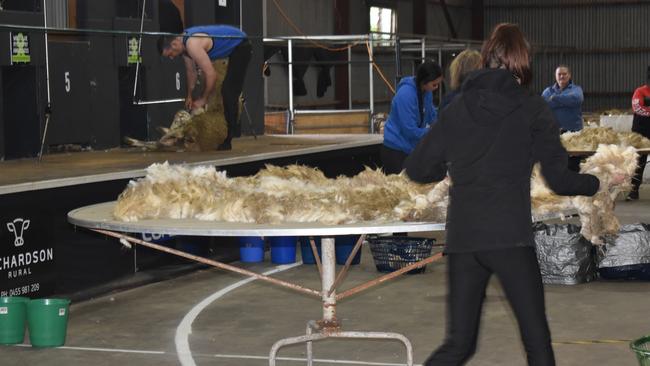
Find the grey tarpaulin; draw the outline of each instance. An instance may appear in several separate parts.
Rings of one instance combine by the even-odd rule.
[[[604,246],[598,251],[599,257],[599,267],[616,267],[640,264],[650,264],[650,225],[637,223],[639,224],[631,224],[622,226],[619,232],[619,235],[614,238],[606,240]]]
[[[596,275],[596,262],[591,243],[582,237],[580,233],[580,227],[569,224],[536,224],[534,227],[537,255],[543,282],[547,284],[575,284],[588,282],[594,279]]]

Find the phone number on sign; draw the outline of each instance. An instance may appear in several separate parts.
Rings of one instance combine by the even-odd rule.
[[[27,295],[27,294],[39,291],[40,287],[40,283],[34,283],[32,284],[14,288],[12,289],[0,291],[0,296],[4,297],[9,296],[16,296]]]

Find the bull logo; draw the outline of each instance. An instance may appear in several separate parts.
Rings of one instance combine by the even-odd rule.
[[[25,220],[21,218],[16,218],[13,222],[9,222],[6,224],[9,231],[14,234],[14,243],[15,247],[21,247],[24,243],[23,235],[25,230],[29,229],[30,220]]]

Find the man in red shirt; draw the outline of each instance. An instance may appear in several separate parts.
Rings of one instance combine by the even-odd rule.
[[[650,66],[648,66],[646,84],[636,89],[632,98],[632,106],[634,113],[632,131],[640,134],[647,138],[650,138]],[[643,179],[643,174],[645,166],[647,162],[647,155],[640,155],[638,162],[638,166],[634,177],[632,181],[633,187],[626,200],[637,200],[639,197],[639,187]]]

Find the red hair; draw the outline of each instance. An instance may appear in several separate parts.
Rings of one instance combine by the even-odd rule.
[[[532,79],[532,73],[530,63],[530,46],[518,25],[510,23],[502,23],[496,25],[490,36],[484,43],[481,52],[482,64],[487,68],[504,68],[510,71],[514,76],[518,78],[521,84],[525,85],[529,84]]]

